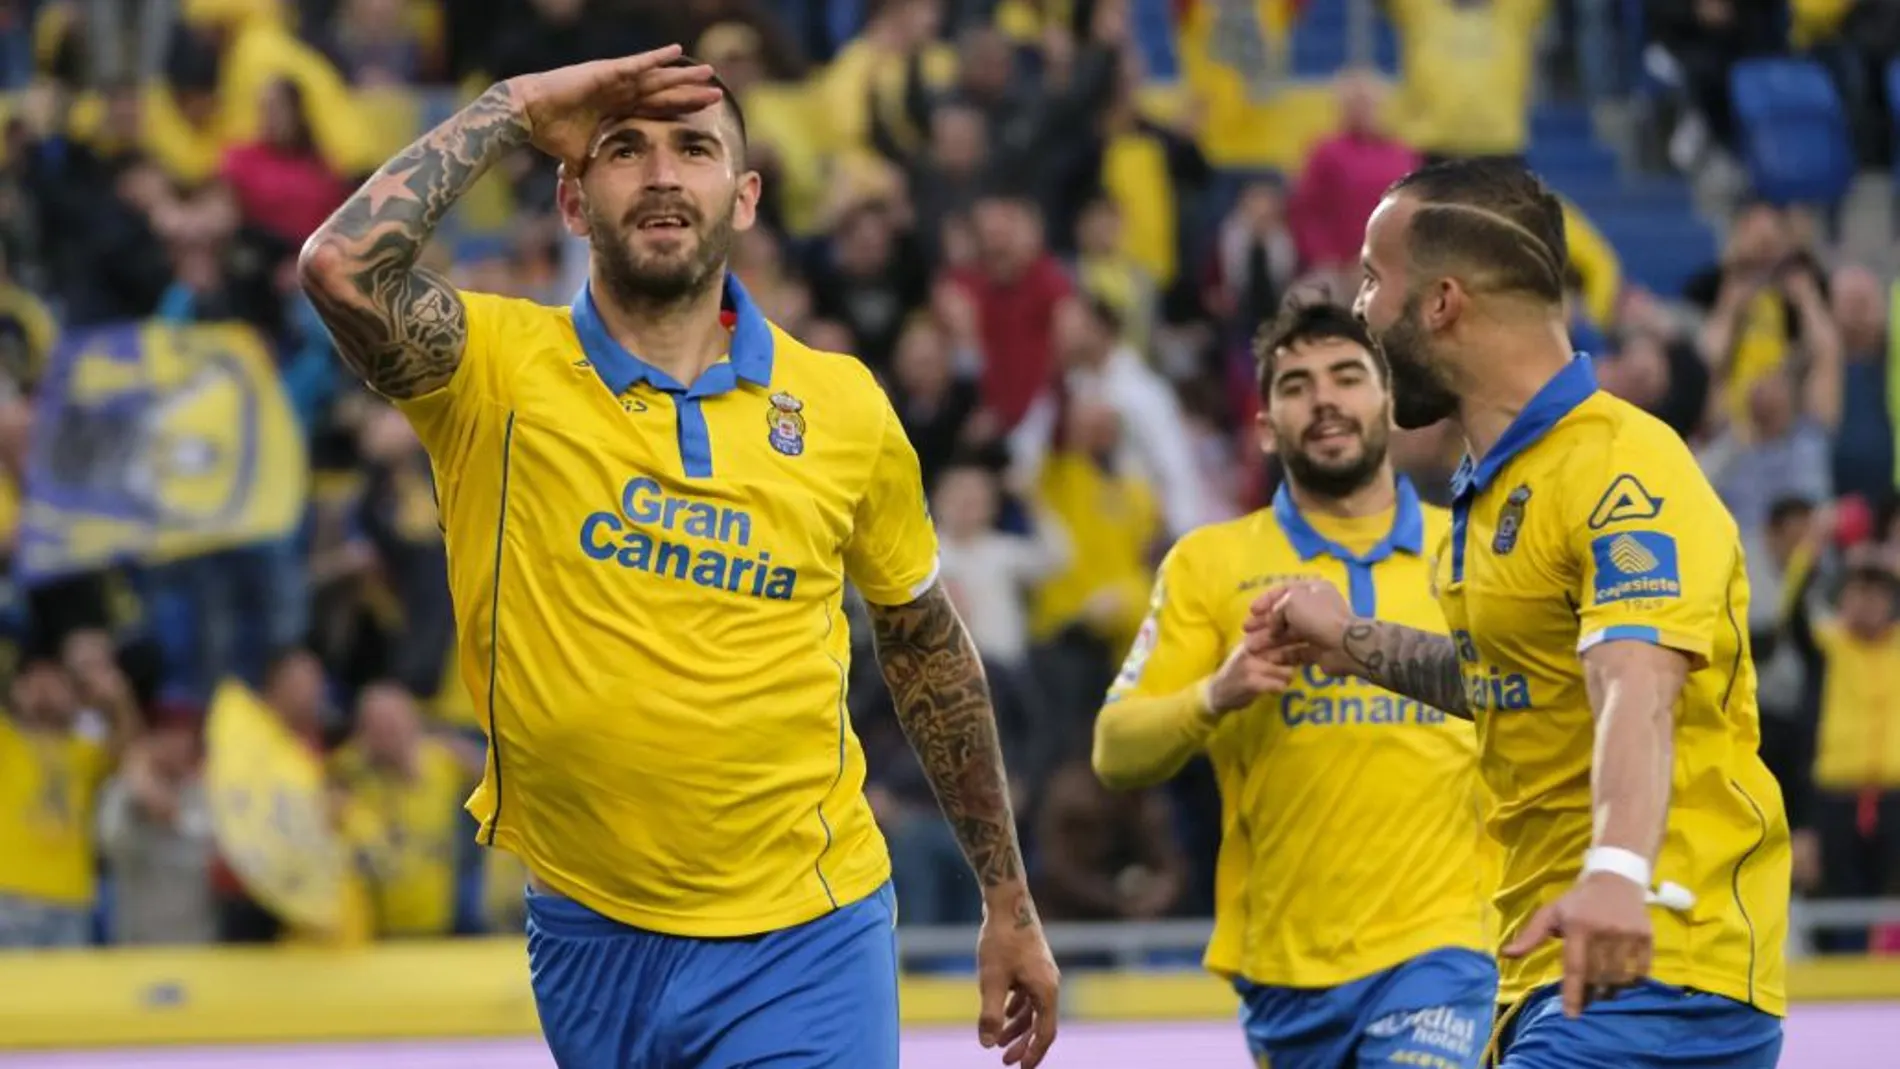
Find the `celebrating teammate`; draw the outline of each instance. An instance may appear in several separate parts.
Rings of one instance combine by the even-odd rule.
[[[1759,725],[1745,621],[1748,591],[1736,527],[1681,440],[1665,424],[1597,389],[1589,358],[1571,353],[1563,319],[1564,232],[1561,206],[1537,178],[1513,163],[1487,161],[1430,166],[1397,182],[1369,221],[1357,307],[1391,362],[1398,422],[1411,427],[1454,418],[1470,451],[1455,481],[1451,533],[1433,572],[1451,638],[1346,604],[1329,584],[1299,581],[1265,593],[1248,624],[1253,649],[1294,652],[1478,722],[1482,774],[1494,798],[1493,828],[1505,850],[1499,907],[1505,932],[1498,1045],[1506,1069],[1693,1066],[1772,1069],[1779,1053],[1790,871],[1789,834],[1777,786],[1758,757]]]
[[[900,717],[981,884],[987,908],[978,948],[982,1043],[1002,1046],[1005,1063],[1038,1064],[1054,1039],[1058,976],[1025,884],[987,688],[976,654],[935,575],[936,550],[915,456],[885,396],[859,361],[808,349],[765,320],[726,267],[735,232],[753,225],[761,181],[747,166],[743,115],[711,71],[670,48],[501,82],[385,165],[305,246],[301,274],[346,363],[403,410],[432,455],[466,677],[490,737],[484,781],[470,801],[483,841],[519,856],[531,875],[529,958],[542,1026],[561,1069],[713,1069],[766,1064],[793,1069],[893,1069],[898,1059],[897,973],[888,856],[863,795],[864,755],[846,720],[846,576],[870,603],[878,655]],[[589,278],[569,309],[458,291],[417,263],[441,217],[498,158],[529,144],[561,160],[558,206],[568,231],[591,242]]]
[[[1431,598],[1425,549],[1442,541],[1450,522],[1444,511],[1421,505],[1410,483],[1394,476],[1386,451],[1392,414],[1389,384],[1366,330],[1343,309],[1321,304],[1290,311],[1256,342],[1262,425],[1288,473],[1270,509],[1191,532],[1171,550],[1154,589],[1152,611],[1096,724],[1095,767],[1106,784],[1124,789],[1162,782],[1202,749],[1213,761],[1223,801],[1215,932],[1205,961],[1242,993],[1249,1046],[1275,1069],[1423,1066],[1469,1069],[1478,1065],[1494,1010],[1498,978],[1487,917],[1489,858],[1482,856],[1474,728],[1418,701],[1315,668],[1291,669],[1242,645],[1242,626],[1259,591],[1284,576],[1308,574],[1348,591],[1355,608],[1442,634],[1443,616]]]

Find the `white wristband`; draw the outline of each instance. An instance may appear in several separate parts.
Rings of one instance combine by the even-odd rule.
[[[1617,875],[1629,880],[1647,892],[1651,886],[1652,871],[1648,861],[1635,852],[1617,847],[1594,847],[1587,851],[1583,863],[1583,873],[1605,872]]]

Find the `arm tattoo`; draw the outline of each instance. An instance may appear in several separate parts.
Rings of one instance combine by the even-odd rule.
[[[906,606],[870,606],[877,655],[900,722],[917,755],[965,855],[985,891],[1022,881],[1023,869],[994,714],[980,658],[941,584],[933,584],[929,591]],[[1034,922],[1026,895],[1016,907],[1018,924]]]
[[[415,397],[446,384],[460,360],[466,338],[465,312],[454,288],[442,276],[417,266],[426,243],[451,206],[503,155],[528,141],[529,125],[504,84],[497,85],[385,164],[313,235],[305,247],[300,264],[305,289],[332,336],[340,358],[371,387],[393,398]]]
[[[1377,685],[1466,720],[1470,718],[1457,652],[1451,638],[1394,624],[1361,619],[1348,625],[1342,646],[1354,666],[1354,673]]]

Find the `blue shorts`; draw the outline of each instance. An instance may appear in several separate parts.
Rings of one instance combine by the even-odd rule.
[[[1610,1000],[1593,1004],[1577,1019],[1565,1017],[1558,986],[1542,987],[1506,1011],[1498,1043],[1500,1069],[1776,1069],[1783,1040],[1782,1019],[1738,1001],[1648,981]]]
[[[1498,981],[1496,963],[1486,955],[1463,949],[1434,950],[1352,983],[1324,989],[1268,987],[1237,980],[1235,987],[1243,998],[1242,1019],[1249,1047],[1258,1063],[1277,1069],[1385,1069],[1477,1069],[1490,1032]]]
[[[897,1069],[899,1044],[895,899],[889,883],[870,896],[803,925],[754,937],[701,939],[665,935],[625,926],[563,897],[531,893],[528,902],[528,946],[532,985],[544,1034],[559,1069]]]

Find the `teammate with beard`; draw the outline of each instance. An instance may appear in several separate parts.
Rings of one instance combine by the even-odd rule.
[[[761,179],[746,167],[743,115],[711,71],[669,49],[504,81],[385,165],[306,244],[301,274],[346,363],[407,414],[433,461],[466,679],[490,737],[485,778],[469,802],[483,842],[520,856],[530,874],[529,963],[542,1026],[561,1069],[894,1069],[898,1058],[897,972],[888,855],[863,794],[864,755],[845,717],[848,637],[841,603],[847,577],[870,604],[878,656],[900,717],[981,885],[988,910],[978,942],[981,1041],[1032,1067],[1054,1040],[1057,978],[1026,883],[981,663],[941,586],[915,456],[881,390],[857,360],[810,350],[765,320],[726,267],[735,232],[753,225]],[[568,231],[591,242],[589,278],[569,309],[458,291],[418,264],[436,223],[496,160],[529,144],[561,160],[558,206]]]
[[[1445,538],[1449,518],[1420,502],[1409,481],[1395,476],[1386,454],[1392,402],[1385,372],[1363,327],[1343,308],[1313,304],[1287,312],[1256,341],[1261,431],[1287,472],[1270,508],[1193,531],[1171,549],[1155,585],[1151,612],[1097,720],[1094,757],[1097,774],[1111,787],[1129,789],[1163,782],[1203,750],[1215,768],[1224,806],[1216,881],[1216,925],[1205,963],[1240,991],[1246,1037],[1260,1064],[1280,1069],[1337,1069],[1344,1066],[1467,1069],[1477,1065],[1492,1018],[1497,976],[1487,912],[1492,864],[1483,847],[1473,727],[1415,700],[1316,669],[1295,670],[1249,651],[1240,641],[1251,604],[1270,585],[1313,575],[1367,615],[1380,614],[1438,634],[1444,623],[1429,591],[1427,551]]]
[[[1425,168],[1396,183],[1368,223],[1358,307],[1392,365],[1400,426],[1455,419],[1470,452],[1456,479],[1451,534],[1433,575],[1452,637],[1344,601],[1327,585],[1300,581],[1264,594],[1248,624],[1251,655],[1294,655],[1477,720],[1483,775],[1495,803],[1491,826],[1505,853],[1498,904],[1505,931],[1498,1047],[1506,1069],[1772,1069],[1779,1054],[1790,875],[1789,834],[1777,785],[1758,756],[1759,724],[1747,630],[1747,578],[1736,526],[1679,437],[1657,419],[1597,389],[1589,358],[1571,352],[1563,310],[1563,209],[1532,173],[1504,161],[1467,161]]]

